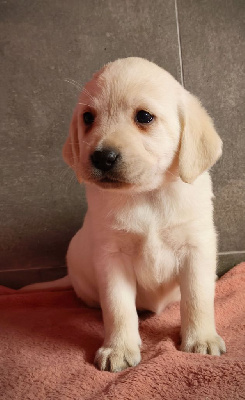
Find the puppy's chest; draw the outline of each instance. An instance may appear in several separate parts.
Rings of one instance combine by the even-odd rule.
[[[139,286],[153,288],[164,282],[171,280],[178,270],[179,264],[179,250],[183,245],[183,237],[180,233],[179,229],[174,227],[169,227],[165,220],[159,214],[155,213],[151,210],[138,210],[133,212],[129,212],[126,218],[120,218],[118,222],[117,228],[122,234],[120,247],[122,252],[124,252],[130,256]]]
[[[178,260],[175,253],[174,248],[169,240],[168,241],[163,233],[154,231],[150,233],[140,241],[136,247],[137,250],[134,255],[133,263],[138,283],[145,288],[152,288],[170,280],[176,273],[176,269],[178,265]]]

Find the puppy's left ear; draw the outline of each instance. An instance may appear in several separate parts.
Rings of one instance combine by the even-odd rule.
[[[70,122],[69,134],[67,139],[63,147],[63,153],[62,151],[64,161],[75,171],[77,179],[81,184],[82,180],[80,173],[80,148],[79,144],[78,125],[78,112],[77,107],[74,111],[71,123]]]
[[[198,99],[185,90],[183,101],[180,111],[181,121],[181,135],[179,159],[179,172],[182,180],[187,183],[191,183],[201,174],[212,166],[222,154],[222,142],[215,129],[212,121],[206,111],[201,105]]]

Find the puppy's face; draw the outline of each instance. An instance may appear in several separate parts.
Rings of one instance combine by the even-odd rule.
[[[184,119],[180,117],[183,101],[184,89],[175,81],[173,77],[156,65],[145,60],[134,58],[128,58],[109,64],[99,71],[85,87],[81,94],[73,116],[69,136],[63,150],[64,158],[75,171],[79,181],[96,184],[102,188],[111,189],[151,190],[158,187],[167,180],[173,179],[174,175],[179,173],[179,152],[181,144],[181,134],[183,129]]]

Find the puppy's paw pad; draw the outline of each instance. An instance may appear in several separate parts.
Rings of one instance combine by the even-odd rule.
[[[129,367],[135,366],[139,363],[141,359],[139,347],[132,348],[108,347],[102,347],[97,351],[94,362],[99,369],[103,371],[118,372],[123,370]]]
[[[189,352],[202,354],[206,354],[218,356],[226,352],[226,348],[224,340],[218,335],[217,334],[207,339],[198,339],[185,342],[182,342],[181,346],[181,350],[185,352]]]

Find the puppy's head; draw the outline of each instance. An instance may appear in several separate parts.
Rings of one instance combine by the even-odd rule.
[[[221,154],[222,143],[214,128],[211,120],[196,98],[189,93],[168,73],[153,63],[139,58],[126,58],[114,62],[107,65],[100,71],[94,75],[92,80],[86,85],[81,94],[72,119],[68,138],[64,146],[63,153],[64,159],[74,170],[79,181],[96,184],[105,189],[116,189],[129,188],[139,191],[155,189],[165,182],[180,177],[184,182],[191,183],[203,172],[212,166]]]

